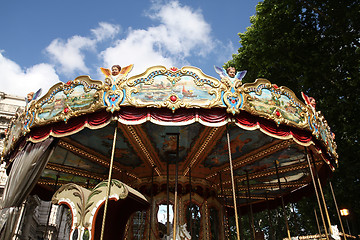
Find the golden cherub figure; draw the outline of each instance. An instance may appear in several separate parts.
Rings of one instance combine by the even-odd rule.
[[[240,87],[242,84],[242,80],[244,76],[245,76],[247,72],[246,70],[242,71],[236,71],[235,67],[228,67],[226,70],[222,68],[215,66],[214,65],[215,70],[219,75],[221,79],[221,81],[229,87],[233,86],[236,88]]]
[[[118,65],[114,65],[111,67],[111,71],[108,69],[100,67],[100,68],[102,72],[106,77],[107,78],[109,78],[113,80],[113,84],[117,83],[125,79],[128,74],[132,69],[133,68],[133,64],[130,65],[123,68],[122,68]]]

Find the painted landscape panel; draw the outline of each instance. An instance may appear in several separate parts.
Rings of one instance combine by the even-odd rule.
[[[194,83],[194,78],[190,76],[181,76],[180,80],[176,82],[170,82],[166,75],[159,75],[154,77],[154,81],[152,85],[148,85],[141,83],[137,85],[139,92],[137,93],[133,93],[132,97],[136,98],[145,103],[158,102],[166,101],[171,95],[175,95],[184,102],[194,103],[199,104],[208,104],[216,96],[209,94],[209,90],[213,88],[208,85],[198,86]]]
[[[249,103],[256,111],[262,112],[268,114],[274,114],[274,112],[277,108],[280,112],[282,117],[290,121],[297,123],[301,123],[305,121],[304,117],[301,117],[300,113],[302,112],[301,108],[294,106],[291,100],[288,96],[282,95],[278,99],[271,91],[267,89],[262,89],[261,94],[262,95],[258,95],[254,92],[250,92],[251,99]]]
[[[56,116],[60,113],[67,107],[74,111],[78,110],[85,109],[91,106],[96,100],[94,96],[97,90],[92,88],[89,92],[85,92],[83,84],[78,86],[74,87],[72,92],[67,95],[62,91],[57,92],[53,97],[51,101],[42,105],[42,112],[38,114],[38,117],[45,120],[50,119]]]

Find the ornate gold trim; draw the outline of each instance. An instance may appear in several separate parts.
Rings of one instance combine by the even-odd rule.
[[[72,167],[54,163],[49,162],[46,166],[46,169],[52,170],[56,171],[70,174],[83,177],[90,178],[102,181],[106,179],[108,177],[105,175],[98,174],[91,172],[87,171],[78,169]]]
[[[193,147],[191,152],[186,156],[184,165],[187,166],[183,172],[183,176],[186,176],[191,168],[196,165],[203,161],[207,154],[203,154],[204,150],[206,149],[209,151],[211,151],[221,136],[225,129],[225,127],[220,127],[212,128],[206,127],[205,129],[197,140]]]
[[[258,79],[253,83],[246,83],[242,86],[242,90],[244,94],[245,101],[243,109],[252,114],[266,118],[274,121],[278,125],[283,124],[292,126],[300,128],[307,128],[306,116],[307,114],[306,105],[298,99],[293,91],[288,88],[283,86],[279,87],[275,84],[271,84],[271,82],[265,79]],[[271,95],[271,99],[268,100],[271,104],[266,104],[266,98],[262,101],[258,98],[256,96],[262,96],[265,90],[269,91]],[[267,111],[256,110],[257,106],[258,104],[269,105],[270,109]],[[294,115],[297,111],[298,116],[297,118],[299,122],[295,122],[294,120],[287,119],[284,114],[290,115]],[[287,107],[285,104],[285,99],[289,105]],[[254,104],[255,100],[259,103]],[[283,96],[284,100],[280,100]],[[254,96],[251,96],[252,93]]]
[[[162,66],[155,66],[149,68],[142,74],[137,75],[128,79],[126,83],[126,99],[129,104],[138,107],[153,107],[158,108],[165,107],[170,109],[173,111],[180,108],[190,108],[197,107],[210,108],[216,106],[221,106],[221,92],[217,89],[221,89],[222,84],[218,79],[205,75],[200,69],[193,67],[184,67],[180,69],[174,68],[169,69],[169,70]],[[209,96],[213,95],[215,96],[212,100],[208,100],[203,103],[197,102],[197,99],[190,101],[186,101],[180,97],[174,88],[180,86],[179,83],[186,77],[191,79],[195,86],[202,87],[207,86],[209,87],[208,94]],[[146,86],[150,86],[154,84],[155,78],[161,76],[166,79],[165,85],[169,86],[172,90],[168,89],[168,93],[164,93],[162,100],[150,100],[145,102],[143,99],[133,96],[133,95],[141,92],[138,87],[142,84]],[[191,93],[186,93],[190,96],[195,96]],[[150,99],[151,95],[147,96]],[[183,94],[185,94],[183,89]]]
[[[148,166],[152,168],[153,167],[158,176],[161,176],[161,170],[163,169],[159,169],[160,164],[160,160],[159,156],[158,156],[150,143],[149,139],[146,138],[144,134],[141,133],[142,131],[141,127],[136,126],[118,124],[119,128],[121,129],[124,134],[124,136],[129,142],[132,146],[136,152],[141,154],[140,156],[142,159],[144,163],[148,163]],[[141,131],[140,134],[137,132]]]
[[[108,75],[104,81],[93,80],[88,76],[79,76],[75,80],[64,83],[57,83],[40,99],[31,103],[29,109],[22,113],[17,114],[16,118],[11,125],[4,143],[5,145],[3,152],[4,155],[8,154],[20,137],[27,134],[32,128],[61,121],[67,121],[71,118],[105,109],[111,112],[119,111],[122,106],[166,108],[171,109],[173,112],[180,108],[204,108],[208,109],[216,107],[225,108],[228,113],[235,114],[245,111],[253,115],[265,118],[273,121],[278,125],[282,124],[311,132],[326,148],[328,152],[334,157],[336,163],[338,158],[334,136],[323,115],[299,100],[292,90],[286,87],[279,87],[265,79],[258,79],[253,83],[242,84],[240,79],[232,79],[222,75],[220,80],[204,74],[201,70],[195,67],[187,66],[180,69],[174,68],[167,69],[163,66],[156,66],[148,68],[145,72],[127,79],[127,73],[132,69],[132,65],[124,68],[128,71],[113,81]],[[84,98],[79,100],[78,97]],[[12,128],[16,125],[16,129]]]
[[[104,107],[100,98],[103,94],[104,83],[101,81],[93,80],[88,76],[78,76],[75,80],[64,83],[58,83],[51,87],[47,93],[34,104],[30,108],[28,111],[30,116],[34,115],[34,121],[33,125],[28,127],[27,130],[28,132],[30,127],[35,126],[48,124],[53,122],[66,121],[73,117],[75,117],[96,111]],[[95,91],[94,93],[88,96],[88,104],[83,107],[76,106],[73,102],[78,101],[78,97],[85,97],[91,91]],[[51,117],[50,118],[40,115],[45,113],[45,105],[49,105],[48,110]],[[78,94],[74,91],[78,87],[83,87],[83,92]],[[54,110],[58,111],[52,117],[51,115]],[[60,98],[55,98],[56,95],[60,95]],[[80,105],[84,104],[84,100]],[[54,106],[59,105],[58,108]]]

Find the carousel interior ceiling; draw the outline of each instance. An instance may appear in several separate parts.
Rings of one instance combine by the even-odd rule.
[[[117,125],[117,136],[114,158],[113,177],[122,181],[136,188],[151,183],[152,174],[154,174],[154,182],[159,185],[166,184],[167,170],[167,163],[169,163],[169,175],[173,185],[173,181],[175,174],[176,159],[178,159],[178,166],[179,184],[190,185],[189,175],[191,174],[192,188],[198,187],[212,191],[219,197],[231,197],[232,193],[227,134],[227,126],[210,127],[197,123],[184,126],[165,126],[147,122],[137,125],[127,125],[112,122],[111,124],[99,129],[92,129],[86,128],[75,134],[61,138],[45,170],[42,174],[39,183],[43,185],[54,186],[55,182],[62,184],[71,182],[85,186],[93,186],[107,178],[110,162],[115,126]],[[248,183],[252,201],[256,202],[266,199],[273,199],[307,185],[311,182],[305,151],[305,147],[298,144],[291,139],[280,139],[268,136],[259,130],[246,130],[234,124],[228,124],[230,144],[230,150],[234,168],[234,176],[237,187],[237,197],[240,204],[246,204],[248,196]],[[315,161],[319,168],[324,163],[320,158]],[[281,189],[279,189],[278,176],[281,183]],[[276,170],[276,163],[278,168],[278,175]]]

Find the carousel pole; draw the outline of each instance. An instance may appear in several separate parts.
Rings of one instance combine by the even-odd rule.
[[[234,180],[233,169],[232,159],[231,152],[230,139],[228,125],[227,126],[227,133],[228,151],[229,156],[230,170],[231,174],[232,192],[234,205],[235,217],[236,227],[237,239],[240,240],[239,229],[238,217],[236,201],[235,188]]]
[[[318,219],[317,213],[315,208],[314,207],[314,212],[317,225],[320,239],[321,239],[321,232],[320,225]]]
[[[190,201],[189,205],[190,211],[190,232],[191,236],[193,236],[192,221],[192,188],[191,173],[191,166],[189,169],[189,176],[190,192],[190,198],[189,202]]]
[[[267,212],[269,220],[270,227],[269,231],[270,229],[270,239],[275,240],[274,234],[273,230],[272,219],[270,211],[269,207],[270,208],[269,204],[268,195],[268,189],[267,191],[266,189],[265,194],[267,205]]]
[[[281,194],[281,198],[282,208],[284,213],[284,217],[287,230],[288,239],[291,240],[290,230],[289,227],[286,211],[284,202],[283,198],[283,194]],[[278,168],[277,163],[278,165],[277,159],[275,162],[276,176],[277,174],[278,185],[281,192],[282,187],[281,189],[281,183],[280,181]]]
[[[169,216],[170,218],[169,213],[169,160],[167,160],[167,236],[170,236],[170,227]]]
[[[228,219],[226,206],[227,202],[227,199],[225,195],[224,196],[222,179],[221,171],[218,173],[219,175],[220,186],[221,194],[224,198],[224,214],[223,218],[224,224],[225,225],[224,228],[228,227]],[[228,239],[229,235],[228,237],[229,232],[229,229],[225,229],[225,234]]]
[[[256,236],[254,222],[253,210],[252,208],[251,199],[250,186],[248,170],[245,170],[246,174],[247,184],[247,188],[248,202],[250,215],[249,220],[250,227],[252,230],[252,239],[255,240]]]
[[[240,206],[238,207],[239,211],[239,224],[240,238],[244,238],[243,231],[243,226],[241,222],[241,208]],[[235,182],[236,185],[236,189],[239,201],[240,201],[241,197],[240,199],[240,191],[238,185],[238,181]]]
[[[314,188],[318,204],[324,228],[326,239],[329,240],[329,238],[328,234],[324,217],[322,210],[322,208],[319,196],[316,185],[315,179],[313,173],[313,172],[310,161],[309,156],[307,152],[307,148],[305,148],[307,158],[309,169],[311,175]]]
[[[179,133],[177,133],[173,134],[177,136],[177,144],[176,157],[175,162],[176,160],[175,179],[175,196],[174,213],[173,232],[173,239],[176,239],[177,217],[177,196],[178,174],[178,169],[179,151]]]
[[[116,122],[116,126],[115,126],[113,142],[112,149],[111,157],[110,162],[108,179],[108,183],[106,195],[104,209],[102,224],[102,226],[100,240],[103,240],[104,233],[105,227],[105,221],[107,212],[108,200],[110,194],[111,184],[112,171],[114,158],[115,149],[117,136],[117,120]]]
[[[340,224],[342,232],[344,233],[344,239],[346,240],[346,237],[345,232],[341,218],[340,211],[339,211],[335,195],[333,189],[331,181],[329,181],[330,188],[331,190],[335,205],[336,209]]]
[[[318,183],[320,192],[324,206],[324,208],[327,220],[329,227],[330,235],[332,235],[331,223],[325,199],[322,188],[320,179],[317,172],[317,169],[316,164],[312,153],[310,150],[310,154],[312,161],[313,166],[315,171],[315,175]]]
[[[152,222],[152,218],[153,212],[152,214],[153,206],[153,188],[154,178],[154,174],[155,164],[152,168],[151,186],[151,192],[150,209],[150,213],[149,230],[149,235],[148,239],[150,240],[151,238],[151,231],[152,227],[151,226]]]

